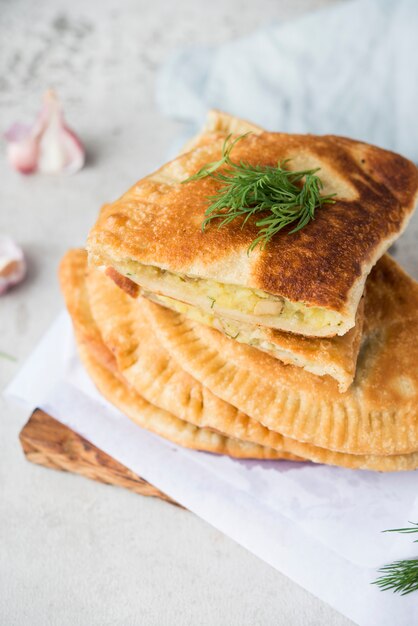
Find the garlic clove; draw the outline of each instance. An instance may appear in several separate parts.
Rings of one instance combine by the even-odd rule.
[[[32,135],[31,128],[23,124],[16,123],[3,135],[8,142],[7,156],[12,167],[23,174],[30,174],[37,170],[38,150],[38,144],[36,140]]]
[[[39,134],[39,151],[38,170],[47,173],[58,173],[62,171],[66,173],[74,173],[82,168],[85,162],[85,153],[83,145],[74,132],[67,127],[64,121],[61,105],[55,93],[51,90],[45,94],[44,103],[44,107],[41,113],[39,123],[41,130]]]
[[[0,295],[6,292],[8,288],[20,282],[25,276],[27,267],[23,252],[19,246],[9,237],[4,235],[0,235]]]
[[[30,127],[19,124],[15,124],[6,132],[5,137],[8,142],[8,157],[12,167],[24,174],[39,172],[52,174],[57,173],[74,173],[81,169],[85,162],[85,151],[83,145],[75,133],[65,125],[61,105],[54,91],[50,90],[44,95],[44,105],[34,125]]]

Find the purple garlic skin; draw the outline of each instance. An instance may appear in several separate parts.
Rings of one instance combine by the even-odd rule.
[[[26,270],[27,268],[25,258],[22,250],[10,237],[0,234],[0,295],[4,294],[8,289],[22,281],[26,274]]]
[[[37,172],[51,174],[65,173],[69,174],[74,173],[81,169],[85,162],[85,150],[83,144],[74,132],[66,126],[64,119],[61,105],[54,91],[50,90],[44,95],[44,105],[36,121],[32,127],[18,123],[13,124],[5,134],[5,138],[8,143],[7,154],[10,164],[14,169],[23,174],[31,174]]]

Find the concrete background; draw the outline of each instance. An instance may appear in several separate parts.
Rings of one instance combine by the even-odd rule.
[[[28,255],[30,270],[26,282],[0,299],[0,349],[16,356],[17,363],[0,360],[0,389],[6,385],[63,305],[55,276],[59,259],[68,247],[81,246],[101,204],[116,197],[137,179],[163,161],[168,146],[180,128],[160,116],[154,102],[154,78],[159,65],[174,47],[195,42],[217,43],[250,31],[269,19],[290,19],[307,10],[330,3],[325,0],[190,1],[106,1],[0,0],[0,130],[16,120],[31,121],[39,109],[42,92],[52,85],[64,101],[67,119],[85,141],[88,149],[88,166],[73,178],[21,177],[9,169],[1,146],[0,231],[16,237]],[[193,515],[166,504],[73,476],[26,464],[18,444],[18,433],[28,415],[0,399],[0,434],[2,445],[0,460],[0,623],[6,626],[26,624],[33,626],[64,625],[252,625],[349,625],[349,621]]]

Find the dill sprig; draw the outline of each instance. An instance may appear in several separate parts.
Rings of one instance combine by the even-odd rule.
[[[400,593],[400,595],[405,595],[418,590],[418,558],[395,561],[377,570],[383,575],[374,580],[372,584],[376,584],[382,591],[389,590],[393,590],[394,593]]]
[[[378,572],[382,575],[371,583],[378,586],[382,591],[387,590],[391,590],[395,593],[400,593],[400,595],[405,595],[418,590],[418,558],[412,558],[395,561],[380,568]],[[391,529],[382,532],[395,532],[405,534],[418,533],[418,523],[409,522],[411,526],[403,528]],[[417,538],[414,542],[418,542]]]
[[[388,529],[381,532],[386,533],[390,533],[394,532],[404,534],[418,533],[418,523],[412,522],[408,522],[412,525],[404,528]],[[418,543],[418,539],[417,538],[414,542],[414,543]]]
[[[203,231],[213,219],[220,219],[219,228],[238,218],[243,218],[242,228],[252,216],[259,216],[255,224],[259,228],[259,233],[249,246],[249,252],[259,245],[263,248],[282,229],[292,224],[296,224],[289,234],[295,233],[307,225],[314,218],[316,210],[325,204],[335,202],[333,194],[321,196],[322,182],[316,174],[320,168],[295,171],[286,169],[290,159],[278,162],[277,166],[254,165],[241,161],[237,163],[231,160],[230,156],[235,144],[250,133],[246,133],[232,140],[230,134],[225,140],[220,160],[208,164],[183,182],[201,179],[208,176],[221,183],[219,191],[214,195],[208,197],[210,204],[205,212],[205,218],[202,224]]]

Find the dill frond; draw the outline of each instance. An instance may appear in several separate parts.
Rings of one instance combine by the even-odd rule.
[[[242,229],[249,219],[255,217],[259,233],[249,247],[249,253],[259,245],[263,248],[283,228],[294,225],[289,234],[295,233],[305,227],[315,216],[315,211],[325,204],[335,202],[333,198],[335,194],[321,195],[323,185],[317,174],[320,168],[296,171],[286,169],[289,160],[281,161],[276,166],[254,165],[241,161],[237,163],[231,160],[230,155],[236,143],[248,135],[248,133],[231,140],[231,134],[225,139],[221,159],[206,165],[183,183],[209,176],[222,184],[215,195],[208,197],[209,205],[205,212],[205,218],[202,225],[204,231],[212,220],[219,220],[218,229],[238,218],[242,219]]]
[[[412,558],[395,561],[382,567],[378,571],[381,575],[371,583],[378,586],[382,591],[391,590],[395,593],[400,593],[400,595],[405,595],[418,590],[418,558]],[[410,522],[411,526],[403,528],[389,529],[382,532],[394,532],[404,534],[418,533],[418,523]],[[414,542],[418,542],[417,538]]]

